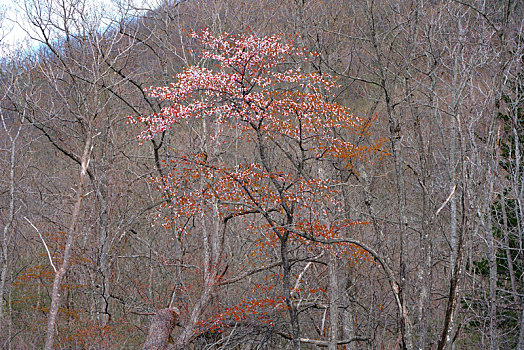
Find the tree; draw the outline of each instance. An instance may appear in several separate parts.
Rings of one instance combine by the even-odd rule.
[[[152,88],[151,95],[167,103],[160,113],[144,117],[131,118],[131,123],[142,122],[147,126],[139,138],[146,141],[169,129],[181,137],[172,158],[166,164],[170,173],[160,179],[161,188],[171,200],[166,206],[175,214],[160,219],[165,227],[174,228],[179,236],[200,230],[203,252],[200,299],[192,309],[190,318],[177,343],[182,347],[190,338],[212,295],[225,277],[228,268],[224,242],[240,236],[240,232],[231,230],[232,222],[236,222],[236,229],[247,230],[253,235],[263,235],[266,245],[272,245],[278,251],[282,304],[288,313],[288,336],[297,350],[301,341],[327,345],[329,341],[313,340],[302,337],[299,313],[301,308],[293,296],[300,284],[300,277],[295,279],[296,261],[307,260],[308,252],[319,248],[318,243],[336,244],[328,249],[335,254],[346,252],[367,256],[362,250],[363,244],[340,239],[347,228],[360,223],[351,221],[344,211],[344,184],[333,175],[333,163],[341,163],[346,169],[354,169],[356,163],[365,162],[370,152],[380,152],[382,140],[366,144],[357,140],[369,136],[370,120],[354,116],[347,108],[333,101],[333,91],[337,86],[329,75],[306,69],[314,55],[285,41],[281,36],[258,37],[250,33],[239,35],[223,34],[215,37],[205,30],[192,36],[203,44],[202,64],[188,68],[176,76],[176,81],[169,86]],[[184,128],[190,136],[187,140],[182,138]],[[330,339],[334,345],[345,341]],[[226,238],[228,231],[234,237]]]
[[[100,349],[126,347],[141,348],[151,321],[152,336],[164,344],[175,320],[163,311],[177,306],[181,311],[170,341],[189,348],[292,348],[293,326],[282,288],[284,271],[290,282],[289,298],[296,312],[300,342],[306,347],[348,348],[522,348],[524,343],[522,263],[523,256],[522,117],[522,1],[383,1],[326,0],[249,2],[225,0],[106,2],[112,9],[91,6],[84,0],[24,0],[13,6],[27,13],[24,28],[39,43],[29,51],[3,58],[0,88],[0,290],[0,343],[7,348],[43,348],[55,273],[63,261],[68,234],[73,239],[67,271],[62,280],[54,330],[54,347]],[[259,38],[276,32],[315,53],[305,57],[291,53],[265,73],[286,73],[290,68],[304,73],[326,72],[336,77],[337,86],[317,92],[297,82],[280,82],[270,75],[272,85],[255,84],[252,91],[275,104],[272,118],[263,117],[260,143],[249,121],[224,112],[175,120],[142,145],[135,141],[136,130],[123,123],[129,115],[159,115],[174,102],[148,96],[148,87],[168,85],[175,75],[191,65],[229,75],[234,68],[198,54],[199,38],[185,33],[207,27],[213,36],[223,32],[242,33],[248,28]],[[302,111],[283,117],[283,101],[297,101],[309,93],[350,107],[355,115],[373,116],[365,135],[357,135],[345,126],[319,128],[298,138],[269,127],[279,122],[290,130],[304,120]],[[366,151],[364,160],[327,152],[317,156],[315,148],[329,149],[330,137],[373,148],[375,135],[387,136],[388,157]],[[89,134],[94,136],[76,233],[70,230],[80,179],[80,160]],[[254,111],[254,103],[246,107],[237,95],[206,96],[201,89],[180,102],[187,107],[199,99],[223,109],[227,104]],[[286,225],[286,212],[273,178],[289,187],[282,197],[294,205],[291,225]],[[348,248],[348,241],[366,246],[377,264],[361,263],[363,251]],[[282,243],[264,214],[274,221],[278,234],[286,234],[288,268],[283,269]],[[305,181],[315,179],[328,182],[327,188],[297,190]],[[342,225],[329,240],[315,234],[334,223]],[[263,213],[246,197],[248,190],[265,205]],[[259,144],[264,151],[270,170],[264,169]],[[150,224],[156,212],[165,227]],[[155,314],[168,317],[155,328]],[[301,162],[299,138],[304,146],[306,159]],[[239,184],[229,174],[245,174]],[[216,54],[225,51],[205,46],[204,50]],[[312,230],[305,230],[300,223],[315,223]],[[249,82],[227,85],[234,90]],[[236,203],[227,205],[224,192]],[[157,176],[159,192],[150,176]],[[310,208],[297,200],[306,197]],[[370,225],[349,225],[360,220]]]
[[[496,183],[500,190],[496,198],[490,205],[490,215],[491,243],[489,255],[473,262],[474,270],[478,277],[480,283],[488,284],[493,291],[487,299],[472,293],[463,303],[476,310],[480,317],[471,321],[468,327],[481,333],[495,334],[497,344],[502,348],[524,349],[524,330],[521,297],[522,293],[523,259],[522,217],[524,212],[522,206],[523,198],[522,175],[524,170],[521,152],[524,142],[524,93],[522,63],[524,62],[522,51],[523,39],[519,32],[514,38],[515,43],[510,52],[506,73],[506,83],[499,102],[498,127],[493,155]],[[483,317],[488,322],[482,322]],[[491,336],[489,342],[494,342]]]

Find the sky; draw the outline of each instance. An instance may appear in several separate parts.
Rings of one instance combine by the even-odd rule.
[[[24,0],[0,0],[0,56],[5,56],[18,49],[30,49],[37,45],[36,41],[31,40],[27,32],[31,31],[31,27],[24,18]],[[103,25],[108,25],[112,19],[118,17],[118,8],[117,3],[122,4],[130,4],[140,8],[153,8],[157,6],[161,0],[80,0],[90,5],[85,7],[95,12],[99,16],[101,16]],[[41,4],[53,2],[57,0],[25,0],[30,2],[34,1]],[[72,0],[60,0],[68,2]]]
[[[11,47],[16,46],[21,43],[24,44],[28,40],[26,32],[16,22],[21,22],[20,15],[20,11],[17,4],[11,0],[0,0],[0,42],[3,47],[7,46]]]

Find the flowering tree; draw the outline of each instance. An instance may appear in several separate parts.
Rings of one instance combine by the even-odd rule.
[[[314,55],[287,42],[279,35],[257,38],[254,34],[212,36],[207,30],[192,36],[203,44],[202,64],[190,67],[178,74],[170,86],[152,88],[151,95],[168,103],[159,114],[131,119],[132,123],[143,122],[146,126],[139,138],[146,141],[169,129],[179,140],[166,164],[170,172],[160,181],[163,193],[170,198],[166,205],[172,214],[159,218],[163,225],[176,231],[179,236],[199,230],[203,252],[200,300],[194,305],[178,343],[183,345],[192,335],[216,287],[236,281],[235,272],[226,273],[228,266],[225,240],[240,236],[239,231],[262,237],[261,241],[278,251],[278,260],[270,264],[260,259],[253,272],[261,271],[265,268],[280,266],[282,272],[277,278],[281,287],[282,309],[287,309],[290,335],[296,349],[300,346],[301,336],[298,308],[293,298],[301,279],[292,273],[293,263],[310,252],[328,248],[331,255],[346,252],[381,259],[378,255],[364,245],[347,238],[348,227],[357,224],[348,217],[343,204],[343,183],[336,175],[335,163],[351,170],[356,162],[365,161],[369,153],[380,151],[381,141],[366,146],[351,142],[369,134],[370,121],[354,116],[347,108],[333,101],[332,89],[337,86],[331,76],[306,69]]]

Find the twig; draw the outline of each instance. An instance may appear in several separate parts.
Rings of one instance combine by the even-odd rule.
[[[455,192],[457,185],[455,184],[451,192],[448,197],[438,209],[435,213],[434,217],[438,216],[438,215],[440,212],[451,199],[453,196]]]
[[[49,260],[50,264],[56,274],[57,270],[53,262],[52,257],[50,253],[50,251],[43,237],[38,229],[28,218],[24,216],[24,219],[35,229],[39,236],[46,250]]]

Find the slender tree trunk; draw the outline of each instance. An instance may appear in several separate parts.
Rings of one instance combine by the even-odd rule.
[[[10,159],[9,196],[9,214],[5,225],[2,232],[1,243],[2,261],[2,267],[0,279],[0,333],[2,333],[4,320],[3,319],[4,314],[3,309],[3,302],[8,270],[8,255],[9,233],[11,225],[14,219],[14,172],[15,150],[15,141],[12,139],[10,155]]]
[[[185,325],[184,331],[178,336],[176,344],[178,349],[182,349],[190,339],[194,332],[196,326],[200,319],[204,309],[208,304],[211,298],[213,289],[215,284],[216,269],[211,263],[211,254],[208,234],[207,229],[204,228],[202,233],[204,254],[203,289],[200,294],[198,300],[192,309],[188,320]],[[204,221],[201,225],[205,226]]]
[[[343,305],[341,318],[342,326],[342,339],[351,339],[355,337],[355,331],[353,325],[355,317],[351,303],[350,293],[351,279],[351,266],[349,266],[349,270],[345,270],[345,266],[341,266],[336,270],[337,276],[339,305]],[[358,170],[364,183],[364,193],[369,212],[375,231],[375,233],[380,234],[382,233],[377,223],[375,214],[371,207],[371,196],[369,192],[369,180],[365,171],[363,168]],[[344,197],[344,211],[348,220],[351,220],[351,196],[348,189],[346,187],[342,190],[342,194]],[[339,175],[339,181],[343,182],[347,182],[347,176],[342,171]],[[351,350],[355,349],[356,344],[352,342],[345,345],[346,350]],[[346,235],[350,237],[351,232],[347,231]],[[383,237],[380,235],[380,241],[384,242]]]
[[[337,258],[332,252],[329,256],[328,266],[329,280],[329,303],[330,331],[329,343],[328,350],[337,350],[337,343],[339,336],[339,315],[338,311],[339,303],[339,288],[337,268]]]
[[[225,227],[219,215],[218,211],[217,204],[213,202],[213,213],[210,225],[210,229],[207,228],[205,220],[207,216],[203,212],[201,216],[202,222],[202,244],[204,253],[203,280],[203,289],[196,304],[194,305],[189,318],[182,333],[178,337],[176,343],[177,348],[184,348],[187,344],[194,332],[196,326],[200,320],[205,308],[209,305],[212,298],[214,289],[216,285],[218,274],[218,267],[223,236],[225,233]],[[203,182],[201,185],[204,186]]]
[[[520,148],[517,141],[515,143],[516,174],[514,176],[514,181],[515,191],[517,195],[517,206],[516,211],[518,231],[518,235],[520,247],[519,247],[521,252],[523,250],[524,224],[524,181],[522,181],[522,176],[520,162]],[[524,349],[524,307],[523,307],[520,319],[520,324],[519,337],[517,347],[520,350]],[[521,296],[521,305],[524,305],[524,296]],[[514,134],[518,135],[517,131],[514,127]],[[521,288],[524,290],[524,280]],[[520,186],[518,185],[520,180]],[[519,140],[517,137],[516,140]],[[523,259],[524,262],[524,256]]]
[[[111,247],[111,242],[108,236],[108,221],[109,221],[107,209],[105,175],[103,174],[99,182],[93,185],[97,186],[96,193],[100,207],[99,212],[99,264],[98,268],[100,273],[102,276],[101,285],[102,289],[101,294],[101,302],[102,306],[101,315],[101,325],[105,327],[111,318],[109,301],[110,297],[110,268],[109,255]],[[104,168],[104,158],[100,162],[101,168]]]
[[[508,266],[508,271],[510,279],[511,287],[515,304],[518,305],[519,303],[519,297],[517,289],[517,285],[515,275],[513,260],[513,258],[511,254],[510,237],[506,207],[506,199],[502,195],[500,199],[502,215],[503,223],[504,249]]]
[[[283,274],[282,285],[284,300],[289,311],[290,320],[293,345],[293,350],[300,350],[300,332],[299,328],[298,315],[296,307],[292,301],[291,292],[291,284],[290,280],[291,268],[289,261],[288,252],[288,243],[289,233],[285,232],[282,236],[280,240],[280,253],[282,261],[282,266]]]
[[[354,326],[354,317],[353,310],[350,298],[351,274],[351,265],[347,271],[342,265],[341,268],[337,268],[338,296],[340,300],[338,305],[343,305],[341,318],[342,326],[342,339],[351,339],[355,337]],[[371,206],[371,200],[369,192],[369,181],[363,168],[359,173],[364,176],[365,188],[365,195],[369,205],[369,210],[377,233],[381,232],[377,226],[376,217],[373,212]],[[351,196],[347,188],[344,188],[342,193],[344,198],[344,210],[346,215],[349,220],[351,219]],[[354,350],[356,345],[355,342],[351,342],[345,345],[346,350]],[[341,182],[345,182],[348,178],[343,178],[341,173],[339,174]],[[351,232],[345,233],[349,238]]]
[[[14,220],[15,212],[15,167],[16,143],[21,131],[22,124],[19,125],[16,133],[14,136],[10,135],[3,113],[1,117],[3,127],[6,134],[10,141],[9,163],[9,200],[8,205],[9,209],[7,219],[0,238],[1,250],[2,258],[0,262],[2,265],[0,276],[0,334],[5,334],[4,329],[4,314],[3,303],[8,272],[8,254],[10,238],[9,234]]]
[[[524,181],[522,181],[521,149],[520,138],[519,131],[516,127],[519,122],[517,112],[519,111],[513,111],[513,135],[515,140],[514,145],[514,162],[515,162],[513,178],[513,186],[517,201],[515,212],[517,219],[518,237],[520,252],[524,249],[523,245],[524,233]],[[519,337],[517,347],[520,350],[524,349],[524,306],[520,318],[520,324]],[[524,305],[524,296],[521,296],[521,305]],[[519,85],[524,82],[519,81]],[[523,282],[523,291],[524,289],[524,280]]]
[[[339,290],[341,293],[341,303],[344,307],[342,313],[342,329],[343,333],[342,338],[345,339],[351,339],[355,338],[354,323],[354,315],[353,310],[347,289],[347,287],[351,278],[350,274],[339,271],[340,273],[338,280],[339,280]],[[356,349],[357,344],[355,342],[351,342],[345,345],[345,350],[352,350]]]
[[[462,260],[461,251],[460,247],[462,246],[462,234],[460,234],[458,238],[460,244],[457,256],[453,269],[456,273],[451,276],[450,283],[443,328],[439,341],[437,348],[438,350],[442,350],[446,349],[450,346],[452,346],[453,340],[453,331],[455,327],[455,312],[457,305],[458,286],[459,282],[461,261]]]
[[[522,245],[524,234],[524,208],[523,206],[524,202],[523,198],[524,192],[524,180],[521,184],[520,188],[514,190],[517,192],[517,203],[516,214],[517,218],[519,240],[520,244]],[[517,346],[517,350],[524,350],[524,308],[522,305],[524,305],[524,296],[521,296],[521,303],[522,310],[520,318],[520,323],[519,336]],[[518,154],[518,160],[520,160],[520,151]],[[524,290],[524,280],[522,286],[522,290]],[[518,173],[520,170],[520,167],[516,169]],[[521,246],[520,249],[522,252],[523,247]],[[514,146],[518,150],[518,146]]]
[[[378,73],[382,90],[384,97],[390,132],[390,142],[395,171],[395,178],[398,209],[398,225],[400,234],[399,273],[399,277],[398,293],[400,305],[400,330],[403,346],[407,350],[413,350],[413,332],[408,310],[406,293],[407,271],[406,260],[408,257],[408,247],[407,226],[405,182],[402,165],[402,157],[399,142],[401,138],[401,125],[399,120],[395,116],[394,108],[392,104],[388,77],[384,63],[384,54],[382,50],[381,43],[377,37],[374,1],[369,0],[367,4],[370,38],[377,63]]]
[[[185,326],[184,330],[178,337],[176,343],[176,349],[183,349],[191,338],[197,324],[205,307],[209,302],[211,296],[213,285],[213,281],[209,281],[209,276],[205,282],[204,280],[204,288],[200,295],[196,305],[192,309],[190,316]]]
[[[44,350],[52,350],[54,341],[55,328],[60,302],[62,282],[69,268],[73,246],[76,234],[77,226],[81,208],[82,200],[84,196],[88,175],[87,171],[89,166],[89,161],[92,147],[91,146],[92,139],[89,132],[87,135],[81,160],[81,168],[78,186],[76,193],[74,207],[69,228],[61,266],[55,274],[51,296],[51,306],[49,310],[45,343]]]
[[[464,168],[466,163],[462,130],[460,123],[460,119],[458,119],[457,139],[459,142],[459,147],[460,163],[463,167],[461,172],[461,176],[457,185],[460,191],[460,214],[460,229],[457,229],[456,246],[456,253],[453,265],[450,267],[451,273],[450,278],[448,298],[446,306],[446,311],[442,330],[437,349],[442,350],[450,347],[453,348],[454,339],[454,334],[458,327],[456,318],[457,318],[456,312],[459,301],[459,283],[461,278],[463,267],[462,261],[463,257],[464,238],[467,232],[468,216],[466,211],[467,185],[468,185],[466,171]],[[457,197],[454,195],[450,200]]]
[[[428,189],[430,175],[429,171],[429,167],[421,124],[420,114],[411,96],[412,89],[410,80],[406,78],[406,89],[405,93],[407,97],[414,122],[414,129],[419,163],[420,165],[420,174],[417,174],[422,199],[421,218],[421,222],[422,226],[419,238],[420,252],[420,260],[417,273],[419,293],[418,298],[418,349],[426,349],[428,326],[427,318],[428,320],[427,310],[431,285],[432,251],[431,247],[430,230],[431,221],[430,216],[430,205]]]
[[[498,349],[497,320],[497,270],[496,253],[495,240],[493,236],[494,233],[492,225],[491,214],[488,207],[488,212],[485,212],[487,222],[486,229],[488,248],[489,278],[489,300],[488,304],[489,314],[489,327],[490,349],[494,350]]]
[[[12,348],[13,331],[12,312],[12,288],[9,289],[8,304],[9,313],[8,324],[8,333],[7,346],[7,350],[11,350]]]

